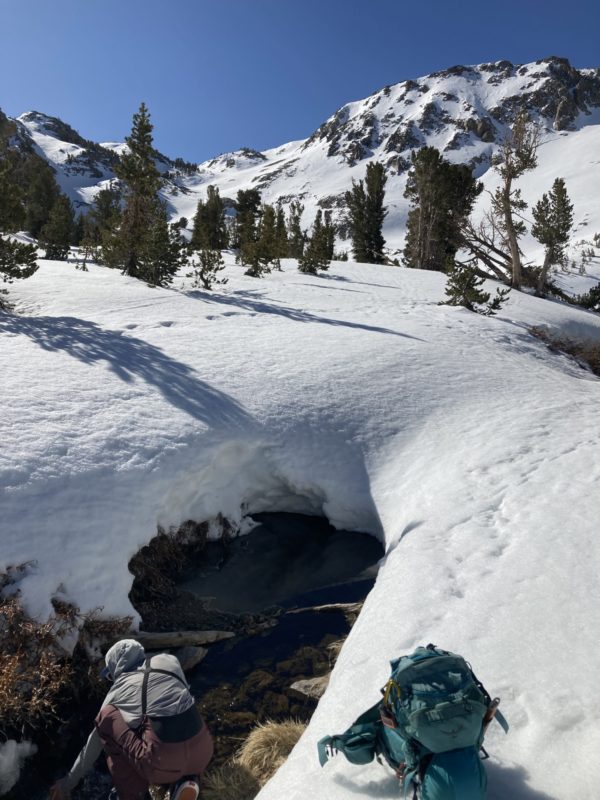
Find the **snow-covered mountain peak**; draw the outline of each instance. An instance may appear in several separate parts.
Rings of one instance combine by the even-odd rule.
[[[506,60],[467,66],[461,65],[387,86],[365,98],[342,105],[308,139],[295,141],[261,152],[248,147],[221,154],[198,165],[157,154],[157,165],[165,180],[163,194],[173,220],[183,216],[192,221],[199,199],[205,199],[208,184],[217,186],[222,196],[232,203],[239,190],[258,189],[265,202],[287,204],[296,199],[304,205],[304,226],[308,228],[319,208],[331,210],[342,240],[347,236],[344,218],[344,195],[354,180],[362,178],[368,163],[374,159],[384,164],[387,173],[386,200],[388,211],[384,232],[392,253],[402,248],[408,205],[404,192],[412,151],[424,145],[437,147],[452,162],[469,164],[486,185],[494,181],[491,162],[517,112],[525,107],[539,125],[551,162],[540,158],[540,168],[523,179],[524,193],[548,189],[560,163],[563,177],[574,187],[576,210],[587,190],[578,186],[598,179],[600,168],[591,156],[600,135],[600,68],[575,69],[567,59],[553,56],[528,64],[514,64]],[[92,202],[97,192],[114,178],[114,167],[127,144],[115,142],[94,144],[58,118],[32,110],[15,120],[21,137],[54,167],[60,187],[82,210]]]

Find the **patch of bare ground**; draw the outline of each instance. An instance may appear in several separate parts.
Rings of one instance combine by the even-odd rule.
[[[552,351],[564,353],[573,357],[583,366],[588,366],[595,375],[600,376],[600,342],[596,342],[589,340],[582,340],[550,333],[547,329],[539,326],[534,326],[529,330],[533,335],[545,342]]]

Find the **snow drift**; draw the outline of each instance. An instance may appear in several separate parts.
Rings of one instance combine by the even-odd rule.
[[[172,289],[151,288],[99,266],[83,274],[67,263],[43,262],[35,276],[10,290],[20,314],[0,314],[3,411],[1,424],[2,546],[0,567],[34,561],[20,585],[23,601],[33,614],[48,615],[53,595],[108,614],[130,614],[128,558],[163,525],[224,514],[239,521],[246,512],[270,510],[322,512],[337,527],[369,531],[384,543],[386,553],[375,585],[335,667],[330,686],[292,757],[261,794],[261,800],[395,796],[394,778],[380,765],[357,768],[336,762],[320,770],[314,743],[326,733],[340,732],[379,695],[392,657],[428,641],[464,654],[488,688],[501,696],[512,730],[506,739],[491,732],[490,798],[593,800],[600,777],[597,675],[600,664],[592,634],[600,627],[598,509],[600,408],[597,378],[567,357],[550,351],[527,331],[534,324],[600,339],[600,316],[516,292],[496,319],[437,304],[443,297],[444,275],[358,264],[334,264],[330,273],[315,278],[298,273],[293,262],[260,281],[246,277],[228,258],[229,285],[221,293],[194,292],[182,276]]]

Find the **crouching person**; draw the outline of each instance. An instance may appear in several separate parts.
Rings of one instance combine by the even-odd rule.
[[[52,787],[51,800],[68,800],[71,792],[94,764],[103,750],[114,784],[109,800],[147,800],[149,784],[171,785],[171,800],[197,800],[200,780],[213,754],[213,742],[209,731],[198,711],[178,660],[172,655],[160,654],[147,658],[143,647],[135,640],[124,638],[111,647],[105,656],[106,666],[102,673],[113,683],[95,720],[95,727],[68,775]]]

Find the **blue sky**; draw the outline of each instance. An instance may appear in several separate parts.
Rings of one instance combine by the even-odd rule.
[[[550,55],[566,56],[577,67],[600,66],[600,3],[595,0],[466,0],[462,2],[405,0],[119,0],[0,0],[0,107],[12,117],[32,108],[62,118],[86,137],[97,141],[122,140],[129,131],[132,115],[143,99],[149,107],[155,128],[155,145],[168,155],[199,161],[243,145],[263,149],[307,136],[343,103],[364,97],[383,86],[460,63],[469,64],[505,58],[520,64]]]

